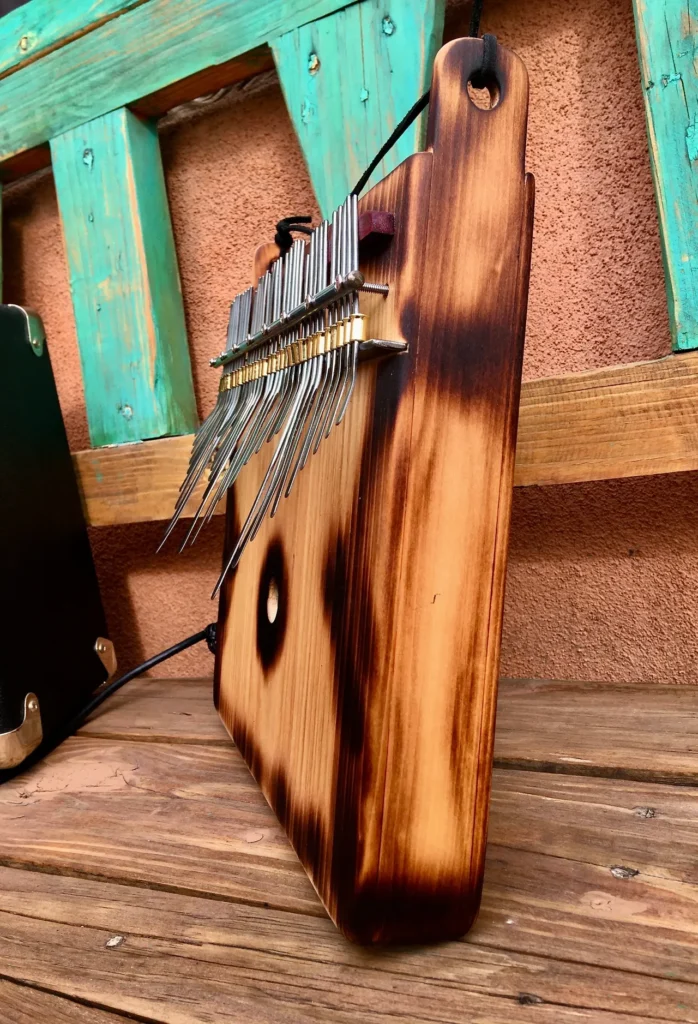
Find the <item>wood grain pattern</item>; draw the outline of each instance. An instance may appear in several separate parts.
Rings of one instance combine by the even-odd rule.
[[[97,883],[0,869],[0,883],[4,898],[0,914],[5,973],[89,1001],[137,1015],[142,1019],[195,1022],[254,1020],[260,1022],[321,1020],[378,1022],[382,1020],[464,1022],[464,1012],[496,1024],[524,1019],[539,1024],[605,1024],[656,1019],[690,1021],[696,986],[679,979],[624,973],[598,965],[577,964],[464,942],[387,954],[358,950],[342,940],[328,922],[291,914]],[[105,944],[117,934],[124,942],[110,950]]]
[[[68,4],[58,4],[53,0],[33,0],[3,16],[0,26],[0,78],[3,77],[84,35],[126,11],[147,1],[145,0],[73,0]]]
[[[20,984],[0,979],[0,1003],[3,1015],[3,1024],[42,1024],[47,1021],[53,1024],[123,1024],[128,1020],[121,1015],[86,1006],[52,993],[43,992],[27,985],[23,978]]]
[[[670,324],[674,349],[682,350],[698,348],[698,285],[695,278],[698,265],[698,229],[695,216],[695,206],[698,199],[698,175],[694,164],[698,155],[698,73],[693,59],[698,37],[698,25],[689,0],[633,0],[638,50],[648,135],[649,151],[658,211]]]
[[[343,5],[337,0],[258,0],[254,3],[217,0],[148,0],[1,80],[0,81],[0,164],[21,153],[96,118],[148,96],[215,65],[221,65],[302,24],[324,16]]]
[[[66,249],[91,442],[97,446],[190,432],[198,424],[179,275],[156,127],[121,108],[51,140],[54,175]]]
[[[467,940],[417,949],[365,950],[345,943],[322,912],[315,895],[307,912],[287,893],[289,865],[310,891],[279,825],[234,749],[218,747],[216,768],[201,749],[190,745],[192,722],[182,709],[200,717],[201,730],[219,728],[210,700],[210,681],[167,684],[145,679],[135,685],[133,730],[142,735],[141,696],[159,685],[159,719],[152,704],[145,717],[168,733],[164,758],[150,755],[157,743],[124,744],[100,738],[73,741],[67,758],[58,753],[24,777],[0,805],[0,860],[18,867],[0,866],[0,975],[19,983],[0,982],[3,1024],[28,1024],[43,1021],[107,1024],[121,1013],[154,1024],[228,1024],[249,1018],[261,1024],[333,1020],[341,1024],[477,1020],[498,1024],[648,1024],[652,1021],[695,1021],[698,1008],[695,919],[697,826],[696,788],[560,777],[539,772],[494,771],[493,812],[481,913]],[[97,720],[108,735],[130,728],[119,700],[106,704]],[[656,762],[651,716],[641,715],[637,728],[648,741],[646,768]],[[248,857],[227,846],[233,836],[249,827]],[[689,688],[658,688],[681,707]],[[226,873],[236,875],[237,889],[217,885]],[[187,879],[187,865],[210,864],[210,873],[195,868]],[[620,702],[614,711],[619,724],[628,713]],[[266,886],[266,903],[259,902],[259,880]],[[288,861],[270,851],[286,849]]]
[[[497,767],[687,785],[698,785],[698,687],[658,686],[654,684],[622,684],[516,679],[499,680],[494,760]],[[220,744],[230,742],[219,720],[210,714],[212,679],[168,680],[148,678],[137,680],[102,707],[80,731],[80,735],[104,739]]]
[[[394,0],[388,11],[382,0],[363,0],[322,19],[309,22],[270,41],[290,116],[295,126],[322,213],[327,217],[341,204],[394,128],[429,86],[434,57],[442,41],[445,1],[441,0]],[[423,147],[426,131],[426,118],[424,114],[405,132],[376,170],[369,184],[374,185],[406,158]]]
[[[491,112],[474,107],[464,86],[482,60],[482,41],[462,40],[444,47],[435,63],[427,152],[410,157],[364,198],[360,208],[395,211],[396,235],[388,247],[361,266],[368,279],[391,283],[389,297],[365,296],[371,334],[410,341],[408,354],[362,371],[346,421],[323,445],[278,517],[264,526],[229,583],[221,605],[222,651],[217,661],[220,714],[284,826],[331,915],[346,936],[364,942],[421,941],[463,934],[476,915],[482,876],[506,543],[511,493],[532,208],[523,177],[528,78],[521,62],[509,51],[498,50],[499,103]],[[228,514],[230,540],[236,532],[237,508],[248,508],[266,466],[257,461],[241,474]],[[285,614],[269,629],[264,582],[272,572],[277,578]]]
[[[547,485],[698,470],[698,357],[687,353],[653,361],[589,371],[522,383],[514,486]],[[162,440],[134,446],[76,453],[74,458],[88,522],[95,526],[170,518],[180,483],[185,474],[192,443],[192,436]],[[188,505],[193,515],[199,498]],[[216,511],[224,513],[223,502]]]
[[[530,680],[500,680],[494,762],[501,767],[534,769],[568,774],[600,776],[693,785],[698,784],[698,689],[693,687]]]

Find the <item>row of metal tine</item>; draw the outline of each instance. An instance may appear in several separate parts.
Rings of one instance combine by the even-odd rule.
[[[350,196],[332,216],[332,230],[326,219],[313,231],[308,244],[300,240],[259,279],[256,289],[248,288],[236,297],[231,307],[224,367],[216,406],[196,433],[187,473],[163,541],[167,539],[208,467],[208,483],[181,548],[194,541],[246,463],[267,442],[279,437],[270,464],[232,552],[214,590],[214,597],[228,572],[236,566],[247,543],[254,539],[267,514],[275,516],[282,496],[288,497],[299,472],[344,416],[355,385],[359,344],[364,335],[357,291],[351,291],[270,340],[236,357],[234,352],[305,301],[309,302],[330,285],[358,271],[358,216],[356,196]]]

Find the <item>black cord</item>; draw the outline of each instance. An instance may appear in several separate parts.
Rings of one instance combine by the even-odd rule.
[[[105,701],[132,679],[146,672],[179,653],[205,640],[210,651],[215,654],[216,648],[216,623],[211,623],[204,629],[157,654],[102,688],[92,698],[68,723],[61,727],[58,732],[44,738],[38,747],[22,763],[11,769],[0,771],[0,783],[8,781],[27,770],[43,758],[77,730],[87,717],[91,714]]]

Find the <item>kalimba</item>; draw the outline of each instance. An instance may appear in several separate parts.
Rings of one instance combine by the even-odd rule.
[[[331,218],[277,259],[233,302],[226,351],[213,362],[224,367],[218,404],[198,433],[176,514],[180,515],[203,473],[209,472],[206,494],[188,534],[193,537],[228,491],[226,547],[222,574],[215,698],[220,715],[281,822],[332,919],[349,938],[366,943],[438,940],[463,934],[476,917],[483,874],[504,585],[532,232],[533,180],[524,170],[528,92],[526,68],[514,54],[496,45],[490,66],[483,72],[483,40],[462,38],[445,46],[435,59],[426,150],[407,159],[359,201],[352,195]],[[489,109],[475,102],[474,87],[487,88]]]

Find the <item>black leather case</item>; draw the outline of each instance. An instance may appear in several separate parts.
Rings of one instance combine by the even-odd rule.
[[[0,771],[22,762],[42,736],[48,739],[81,708],[89,696],[110,674],[113,649],[107,638],[104,614],[77,485],[40,317],[18,306],[0,305]]]

